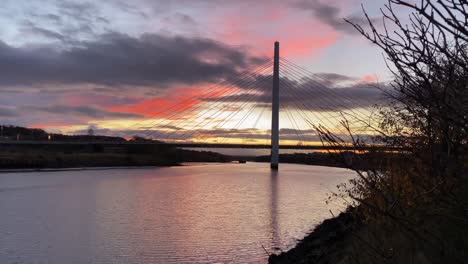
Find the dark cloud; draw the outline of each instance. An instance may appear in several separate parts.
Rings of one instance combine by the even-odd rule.
[[[197,22],[191,16],[181,13],[177,12],[171,16],[166,16],[168,17],[163,18],[163,22],[170,24],[188,26],[193,26],[197,25]]]
[[[62,23],[62,18],[58,15],[51,13],[38,13],[37,10],[33,10],[29,12],[29,18],[32,19],[36,21],[41,21],[50,23],[55,25],[59,25],[59,27]]]
[[[103,32],[105,28],[110,24],[110,21],[105,17],[101,15],[101,9],[95,3],[89,2],[84,2],[65,0],[59,0],[55,5],[57,9],[56,13],[51,13],[39,14],[32,10],[32,17],[37,18],[50,24],[50,21],[55,26],[55,30],[49,30],[61,35],[63,35],[61,39],[66,44],[74,44],[79,39],[93,39],[98,36],[96,32]]]
[[[94,29],[94,25],[92,26],[89,24],[83,24],[85,23],[74,26],[65,26],[62,30],[63,34],[67,35],[68,36],[77,36],[82,35],[94,37],[98,37],[97,36]],[[73,44],[77,42],[78,41],[71,38],[70,37],[69,42]]]
[[[108,18],[102,17],[101,16],[96,18],[97,21],[105,24],[109,24],[111,23],[110,20],[106,19]]]
[[[148,20],[149,16],[147,13],[148,10],[147,9],[141,10],[136,4],[135,6],[136,1],[118,0],[113,0],[113,5],[114,3],[117,8],[126,13],[133,14],[141,17]]]
[[[32,41],[24,41],[29,43],[42,42],[41,37],[48,38],[48,39],[61,41],[63,45],[71,45],[79,40],[96,38],[96,32],[105,32],[110,22],[108,19],[101,15],[103,9],[96,4],[91,2],[63,0],[58,1],[38,0],[31,0],[32,2],[44,6],[44,8],[33,8],[34,4],[30,6],[26,5],[19,21],[18,28],[21,37],[30,36]],[[55,8],[47,8],[52,5]]]
[[[61,24],[62,22],[62,20],[60,16],[53,14],[47,14],[43,16],[45,18],[55,23],[56,24]]]
[[[361,16],[353,15],[343,16],[340,9],[329,2],[325,0],[299,0],[295,2],[294,1],[293,6],[301,9],[302,10],[307,10],[311,12],[311,14],[322,22],[330,26],[336,30],[349,34],[360,34],[355,28],[344,20],[346,19],[357,24],[367,24],[367,19]],[[372,22],[377,22],[377,19],[371,18]]]
[[[24,20],[26,21],[23,21],[22,26],[20,29],[21,34],[26,34],[52,39],[63,41],[65,40],[65,36],[55,31],[40,27],[28,20]]]
[[[17,116],[16,110],[15,112],[12,108],[8,107],[0,106],[0,117],[13,117]]]
[[[316,73],[318,74],[314,74],[318,77],[333,83],[338,82],[354,81],[358,80],[358,78],[340,74],[334,73]]]
[[[58,2],[57,6],[61,15],[69,17],[75,20],[87,23],[93,22],[92,20],[99,11],[97,7],[90,3],[65,0],[62,0]]]
[[[62,115],[66,115],[77,116],[102,119],[109,118],[138,118],[144,116],[132,113],[112,112],[100,109],[94,107],[82,106],[73,106],[57,105],[52,106],[30,106],[22,108],[28,111],[37,111],[55,114]]]
[[[51,84],[82,84],[86,83],[117,86],[122,85],[145,85],[149,86],[176,83],[194,83],[215,81],[235,75],[239,69],[257,63],[263,62],[263,58],[251,57],[243,51],[209,39],[191,38],[153,34],[146,34],[136,38],[117,33],[101,35],[97,41],[80,42],[80,46],[62,50],[52,46],[36,48],[12,47],[0,41],[0,71],[3,75],[0,79],[0,86],[20,86]]]

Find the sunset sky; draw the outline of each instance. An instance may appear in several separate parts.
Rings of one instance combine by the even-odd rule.
[[[206,129],[206,133],[187,134],[194,140],[222,141],[222,136],[228,131],[240,140],[255,141],[268,139],[263,135],[252,136],[252,125],[259,131],[266,131],[269,126],[269,114],[264,105],[268,100],[270,81],[261,82],[266,91],[251,95],[253,99],[240,111],[224,124],[220,125],[232,112],[242,107],[243,98],[238,96],[249,87],[218,87],[219,93],[202,95],[210,87],[226,80],[232,84],[238,75],[260,67],[272,58],[274,40],[281,42],[281,56],[298,65],[339,86],[338,91],[330,100],[340,100],[341,95],[347,96],[347,108],[370,107],[363,102],[376,101],[379,91],[372,85],[390,80],[381,52],[358,34],[343,18],[364,24],[361,2],[378,25],[379,9],[385,2],[380,0],[280,0],[232,1],[210,0],[105,0],[99,1],[73,0],[3,0],[0,15],[0,123],[42,128],[52,132],[72,133],[85,133],[89,127],[102,134],[129,136],[137,130],[157,124],[160,131],[144,132],[148,135],[174,134],[170,127],[176,125],[181,129],[194,131],[199,128]],[[283,140],[294,139],[297,127],[305,133],[310,128],[301,117],[300,103],[288,103],[287,98],[284,104],[290,111],[282,113]],[[220,107],[212,105],[223,98],[222,108],[232,107],[219,116],[216,125],[192,127],[186,121],[213,119]],[[174,105],[183,105],[187,111],[179,116],[176,123],[171,117],[176,110],[162,112]],[[301,98],[310,102],[324,103],[317,93],[317,97]],[[253,113],[244,123],[240,117]],[[332,114],[323,112],[319,116],[326,118]],[[297,119],[291,123],[291,115]]]

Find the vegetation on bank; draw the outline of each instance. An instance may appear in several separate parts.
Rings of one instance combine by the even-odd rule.
[[[365,159],[365,163],[382,164],[375,168],[359,167],[360,159],[350,160],[340,153],[336,153],[335,157],[358,174],[356,178],[339,186],[339,190],[329,198],[343,201],[353,209],[333,220],[327,220],[293,249],[278,256],[270,256],[269,263],[466,263],[468,259],[468,183],[466,149],[468,136],[468,4],[461,0],[421,1],[389,0],[382,10],[384,26],[367,15],[369,31],[362,25],[353,24],[358,31],[374,44],[381,48],[386,57],[389,68],[393,74],[392,91],[388,93],[389,104],[381,108],[377,117],[379,127],[367,126],[379,136],[375,139],[389,146],[406,150],[403,155],[378,155],[357,156]],[[324,142],[337,146],[345,144],[340,137],[321,127],[317,127]],[[361,138],[353,137],[353,133],[348,129],[354,145],[359,148],[367,143]],[[355,219],[350,224],[340,225],[340,218]],[[347,121],[343,120],[343,127],[348,128]]]

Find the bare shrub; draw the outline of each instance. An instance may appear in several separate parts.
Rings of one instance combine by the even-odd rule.
[[[456,262],[465,262],[468,249],[468,186],[464,170],[466,166],[465,151],[468,139],[468,3],[464,0],[425,0],[419,1],[389,0],[382,10],[383,24],[376,25],[363,8],[370,30],[366,31],[361,25],[351,23],[363,36],[382,49],[389,69],[393,74],[392,91],[387,94],[390,99],[388,105],[382,106],[378,118],[379,128],[368,127],[378,133],[373,142],[386,146],[365,155],[354,155],[350,163],[349,154],[336,155],[358,173],[358,177],[346,184],[341,185],[336,197],[351,197],[359,207],[358,211],[367,224],[356,236],[363,244],[371,244],[375,248],[364,257],[364,251],[349,259],[385,262],[409,261],[434,262],[450,260]],[[347,143],[323,127],[317,127],[323,141],[329,144],[339,146]],[[347,122],[343,120],[343,126],[347,128],[356,150],[364,149],[365,144],[358,138],[354,138]],[[399,17],[395,6],[411,12],[406,19]],[[371,164],[371,168],[362,169],[361,163]]]

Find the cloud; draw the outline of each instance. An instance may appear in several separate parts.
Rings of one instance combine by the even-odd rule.
[[[91,22],[95,15],[99,11],[97,7],[92,4],[88,2],[84,2],[80,3],[75,1],[61,0],[57,5],[61,15],[66,16],[79,21],[87,23]]]
[[[336,30],[344,33],[357,35],[360,34],[352,25],[345,21],[346,19],[354,23],[361,24],[367,24],[366,18],[360,16],[354,15],[342,16],[340,8],[335,5],[328,4],[328,2],[323,0],[301,0],[293,2],[293,6],[302,10],[308,10],[316,18],[322,22],[330,26]],[[377,19],[371,18],[372,22],[377,22]]]
[[[0,71],[2,75],[0,86],[20,86],[52,84],[96,84],[112,86],[127,85],[154,86],[181,83],[191,84],[202,82],[212,82],[238,74],[238,69],[264,62],[263,58],[250,56],[242,50],[230,47],[218,42],[208,39],[177,36],[169,36],[157,34],[145,34],[138,38],[118,33],[102,34],[98,40],[81,42],[80,46],[62,50],[57,49],[53,46],[42,46],[38,48],[25,47],[15,48],[0,41]]]
[[[62,18],[60,16],[53,14],[49,14],[51,13],[44,15],[43,14],[43,18],[44,18],[58,25],[60,25],[62,22]]]
[[[22,22],[23,25],[19,31],[23,34],[28,34],[34,36],[42,37],[50,39],[58,40],[63,41],[66,39],[63,35],[55,31],[40,27],[36,25],[32,22],[28,20],[26,20]]]
[[[352,81],[356,81],[358,78],[350,76],[334,73],[316,73],[315,75],[330,82],[339,82]]]
[[[191,27],[197,25],[197,23],[194,18],[186,14],[178,12],[177,12],[173,14],[174,15],[164,17],[163,19],[163,23],[164,22],[171,25],[178,25],[189,26]]]
[[[17,113],[10,107],[8,107],[0,106],[0,117],[13,117],[17,116]]]
[[[375,86],[384,86],[383,84],[369,83],[361,83],[359,79],[352,77],[336,74],[322,74],[319,75],[324,79],[310,78],[298,79],[293,79],[283,76],[280,79],[280,97],[281,107],[322,112],[335,111],[341,111],[359,108],[367,108],[372,106],[382,100],[384,95],[381,89]],[[272,77],[263,75],[255,77],[255,81],[241,87],[247,91],[245,92],[210,98],[201,99],[209,102],[220,101],[233,103],[246,102],[256,103],[261,107],[271,102],[271,93]],[[354,79],[354,83],[344,87],[340,85],[338,89],[336,80],[348,81]],[[253,94],[252,90],[257,92]]]
[[[101,119],[110,118],[135,118],[144,117],[141,115],[132,113],[116,112],[108,111],[100,109],[94,107],[82,106],[74,106],[56,105],[51,106],[29,106],[23,107],[24,110],[33,111],[37,111],[61,115],[71,115],[75,117],[80,116],[80,117],[97,118]]]

